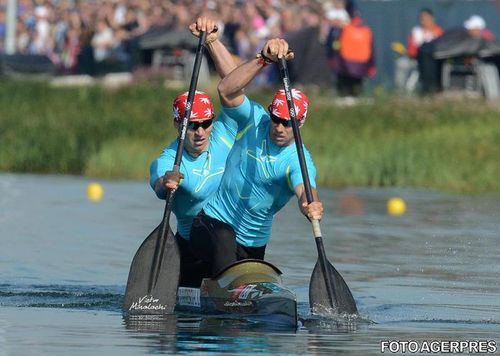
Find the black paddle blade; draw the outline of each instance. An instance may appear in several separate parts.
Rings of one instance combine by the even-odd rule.
[[[330,304],[330,301],[325,283],[326,278],[323,274],[319,261],[317,261],[311,277],[309,289],[309,295],[310,307],[312,310],[333,308],[338,314],[357,314],[357,309],[356,304],[351,292],[343,278],[340,274],[329,261],[326,261],[327,269],[333,284],[332,288],[333,292],[333,305]]]
[[[173,312],[176,304],[177,293],[180,271],[180,254],[175,237],[169,226],[165,242],[161,238],[161,223],[145,240],[139,248],[134,257],[131,265],[124,299],[123,308],[124,313],[129,315],[146,314],[168,314]],[[159,249],[160,253],[155,259],[155,249]],[[163,251],[160,250],[163,241]],[[153,269],[158,268],[157,274]]]

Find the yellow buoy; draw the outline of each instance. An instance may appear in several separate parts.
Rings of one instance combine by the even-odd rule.
[[[406,205],[405,201],[401,198],[397,197],[393,197],[388,200],[387,205],[387,210],[390,215],[396,216],[403,215],[406,211]]]
[[[99,202],[103,197],[104,191],[102,185],[98,183],[94,182],[91,182],[87,187],[87,197],[90,201],[95,202]]]

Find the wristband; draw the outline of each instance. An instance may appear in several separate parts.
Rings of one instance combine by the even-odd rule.
[[[264,59],[267,64],[270,64],[274,62],[273,60],[272,60],[264,54],[264,50],[262,49],[260,53],[260,56]]]
[[[269,64],[273,62],[269,60],[269,59],[263,56],[262,53],[258,53],[256,54],[257,64],[263,67],[267,66]]]

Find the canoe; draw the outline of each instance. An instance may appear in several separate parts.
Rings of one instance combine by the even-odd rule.
[[[260,321],[269,325],[278,326],[297,327],[297,303],[295,294],[283,285],[281,277],[282,273],[277,267],[268,262],[260,260],[247,259],[235,263],[222,271],[212,279],[203,279],[200,288],[178,287],[176,311],[207,315],[223,315],[231,318]]]

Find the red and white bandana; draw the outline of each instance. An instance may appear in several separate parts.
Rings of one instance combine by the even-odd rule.
[[[189,121],[202,121],[212,119],[214,118],[214,110],[212,102],[209,96],[205,93],[200,91],[196,91],[193,102]],[[188,92],[185,92],[177,97],[174,101],[173,106],[173,117],[176,122],[182,122],[186,113],[186,104],[188,96]]]
[[[289,110],[286,99],[285,91],[281,89],[277,91],[269,108],[270,113],[282,119],[290,120]],[[306,117],[309,103],[307,96],[301,91],[297,89],[292,89],[292,96],[295,108],[296,117],[297,121],[303,123]]]

